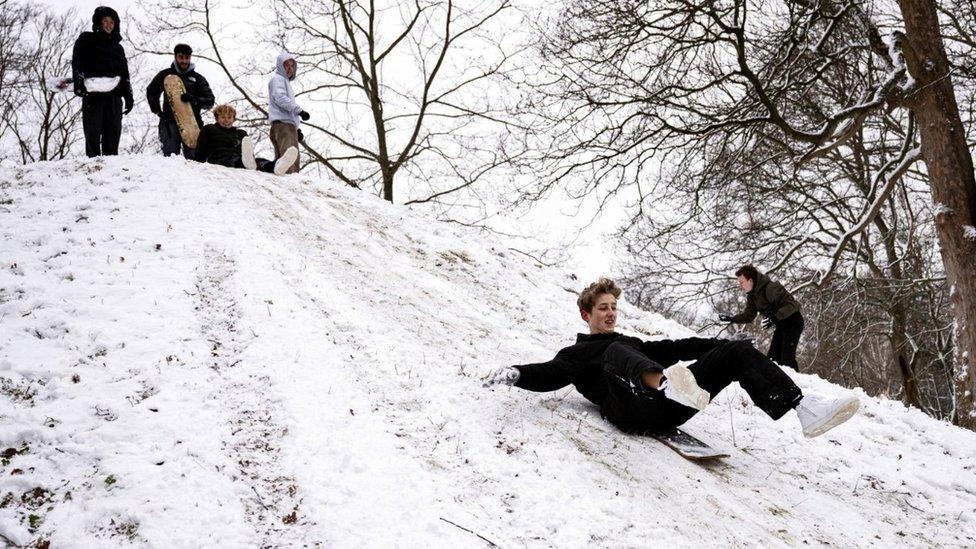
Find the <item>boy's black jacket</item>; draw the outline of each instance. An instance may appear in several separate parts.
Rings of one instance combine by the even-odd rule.
[[[194,159],[201,162],[219,163],[220,160],[240,156],[242,139],[247,135],[247,131],[236,128],[224,128],[218,124],[210,124],[203,127],[198,138]]]
[[[607,395],[608,389],[603,366],[603,355],[609,345],[618,342],[631,346],[639,350],[656,365],[650,371],[659,371],[680,361],[694,360],[724,341],[719,339],[691,338],[671,340],[643,341],[635,337],[627,336],[615,332],[606,334],[578,334],[576,343],[559,351],[555,357],[548,362],[515,366],[521,374],[515,386],[523,389],[540,392],[554,391],[571,384],[586,398],[597,405],[602,404]]]

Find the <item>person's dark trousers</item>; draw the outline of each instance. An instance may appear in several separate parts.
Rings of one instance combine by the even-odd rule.
[[[804,319],[799,311],[784,320],[777,322],[767,355],[773,361],[780,365],[799,371],[796,352],[801,335],[804,328]]]
[[[601,414],[624,431],[641,433],[666,431],[687,422],[698,411],[667,398],[662,391],[645,387],[641,380],[641,373],[661,368],[639,350],[626,344],[616,343],[610,345],[604,355],[604,369],[607,375],[609,393],[601,408]],[[802,397],[801,391],[784,371],[748,343],[731,341],[722,344],[704,354],[695,362],[689,366],[699,386],[708,391],[713,399],[733,381],[737,381],[757,406],[773,419],[778,419],[796,406]]]
[[[227,167],[243,169],[246,168],[243,163],[241,156],[230,156],[213,160],[210,162]],[[257,171],[269,173],[273,173],[275,164],[275,161],[273,161],[261,158],[256,158]]]
[[[158,126],[160,142],[161,142],[163,155],[167,157],[173,155],[177,155],[182,153],[185,158],[192,160],[194,157],[194,149],[187,148],[183,143],[179,131],[179,127],[175,121],[167,121],[161,119]]]
[[[91,157],[106,155],[117,155],[121,135],[122,107],[122,97],[112,94],[92,93],[82,98],[82,119],[86,148],[86,156]]]

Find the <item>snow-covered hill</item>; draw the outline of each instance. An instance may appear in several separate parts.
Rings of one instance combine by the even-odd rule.
[[[585,283],[462,228],[436,223],[338,184],[295,175],[283,178],[151,156],[46,163],[0,171],[0,537],[10,545],[51,541],[51,547],[153,546],[158,547],[345,547],[822,546],[861,547],[976,546],[976,436],[889,401],[864,398],[860,415],[819,439],[803,439],[794,414],[772,423],[734,385],[688,425],[688,429],[732,456],[718,464],[698,466],[652,440],[621,434],[571,389],[548,394],[481,387],[479,377],[496,366],[549,359],[581,329],[572,294]],[[648,338],[689,335],[690,331],[657,315],[623,306],[621,329]],[[801,387],[838,395],[845,390],[810,376],[795,375]]]

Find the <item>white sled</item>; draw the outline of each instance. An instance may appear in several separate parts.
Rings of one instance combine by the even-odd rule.
[[[117,87],[120,82],[120,77],[93,77],[84,79],[86,90],[90,93],[107,93],[112,91]],[[48,78],[46,82],[48,89],[53,92],[69,92],[73,91],[73,86],[71,78],[63,77],[57,77],[53,78]]]

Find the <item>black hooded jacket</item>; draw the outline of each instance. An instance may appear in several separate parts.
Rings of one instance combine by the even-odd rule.
[[[225,128],[217,124],[211,124],[203,127],[198,138],[194,159],[199,162],[219,163],[228,158],[240,158],[242,151],[242,139],[248,135],[246,131],[234,127]]]
[[[606,334],[578,334],[576,343],[559,351],[553,360],[542,363],[514,366],[521,374],[515,386],[531,391],[542,392],[555,391],[572,383],[580,394],[597,405],[602,405],[609,391],[603,360],[604,354],[611,343],[619,342],[636,348],[658,366],[651,371],[660,371],[682,360],[695,360],[724,341],[719,339],[689,338],[674,340],[645,341],[613,332]]]
[[[169,101],[164,99],[160,106],[160,97],[164,91],[163,81],[167,75],[176,75],[180,77],[187,92],[196,99],[196,103],[191,105],[199,127],[203,127],[203,121],[199,111],[212,108],[215,102],[215,97],[206,79],[195,71],[195,67],[192,63],[186,72],[180,72],[174,60],[170,67],[159,72],[152,80],[146,90],[148,104],[150,109],[154,113],[161,113],[161,119],[166,122],[175,120]]]
[[[112,93],[126,97],[131,105],[132,93],[128,66],[124,49],[121,45],[120,20],[116,10],[103,6],[95,9],[92,18],[92,32],[82,32],[74,45],[72,59],[72,79],[99,77],[120,77],[120,84]],[[115,28],[109,36],[101,29],[101,19],[107,16],[115,20]]]

